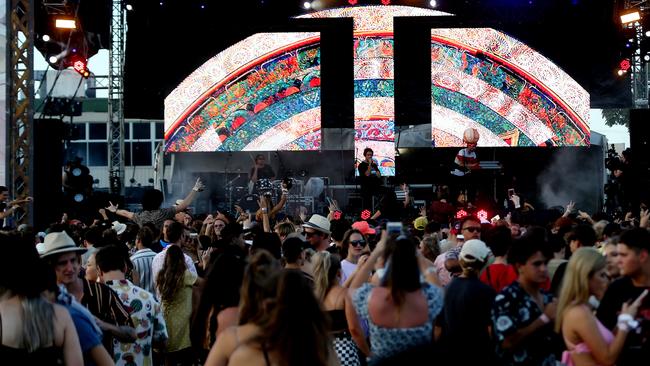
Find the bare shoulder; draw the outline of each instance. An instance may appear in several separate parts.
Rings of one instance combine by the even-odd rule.
[[[564,320],[569,322],[580,321],[588,320],[593,318],[593,314],[590,309],[585,306],[579,305],[573,305],[565,310]]]
[[[53,304],[54,313],[55,317],[54,321],[57,323],[63,324],[69,321],[72,321],[72,319],[69,312],[64,306],[57,304]]]

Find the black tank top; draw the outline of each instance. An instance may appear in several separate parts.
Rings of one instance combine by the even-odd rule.
[[[338,333],[348,331],[348,326],[345,311],[346,310],[341,309],[337,310],[330,310],[326,312],[330,318],[331,323],[331,327],[330,332],[334,333]]]

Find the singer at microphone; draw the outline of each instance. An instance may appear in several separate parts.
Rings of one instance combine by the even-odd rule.
[[[368,148],[365,148],[363,153],[364,159],[358,166],[358,170],[360,182],[361,195],[363,200],[363,207],[371,207],[372,203],[372,196],[377,194],[381,185],[381,173],[377,164],[373,157],[374,153],[372,149]]]

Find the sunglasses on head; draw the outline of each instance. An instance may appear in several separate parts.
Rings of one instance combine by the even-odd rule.
[[[364,240],[356,240],[352,241],[349,241],[350,245],[357,247],[361,247],[365,246],[366,241]]]
[[[481,228],[479,227],[468,227],[463,229],[464,230],[466,230],[472,233],[477,232],[481,232]]]

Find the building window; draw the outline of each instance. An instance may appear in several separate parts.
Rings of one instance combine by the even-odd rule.
[[[89,134],[88,139],[91,140],[107,140],[107,124],[103,123],[89,123],[88,130],[89,130]]]
[[[152,143],[148,141],[146,142],[132,142],[132,159],[133,165],[138,166],[152,166]]]
[[[89,156],[88,165],[91,166],[108,166],[108,144],[105,142],[93,142],[88,144],[88,158]]]
[[[135,140],[139,140],[150,139],[151,137],[151,124],[149,123],[134,123],[133,126],[133,139]]]

